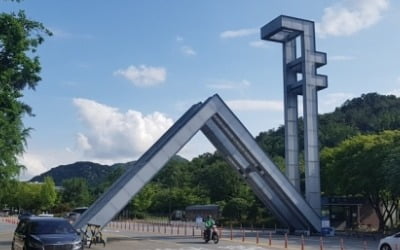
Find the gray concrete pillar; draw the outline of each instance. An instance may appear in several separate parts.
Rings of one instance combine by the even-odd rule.
[[[326,54],[315,51],[315,37],[314,24],[312,21],[286,16],[280,16],[261,28],[261,38],[264,40],[279,42],[283,44],[283,56],[285,119],[285,152],[286,174],[290,181],[298,191],[300,191],[298,134],[298,111],[297,96],[302,94],[303,98],[304,138],[305,174],[305,197],[309,204],[319,216],[321,213],[321,200],[319,159],[318,136],[318,108],[317,91],[327,87],[327,76],[317,74],[317,68],[326,64]],[[301,43],[298,49],[296,39]]]

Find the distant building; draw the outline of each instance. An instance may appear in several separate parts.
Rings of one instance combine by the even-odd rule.
[[[331,226],[338,230],[342,230],[358,228],[372,231],[373,230],[377,230],[379,227],[379,221],[374,209],[370,205],[367,200],[361,197],[322,197],[322,215],[328,217],[330,221]],[[399,223],[399,211],[397,210],[393,215],[393,220],[394,224]]]

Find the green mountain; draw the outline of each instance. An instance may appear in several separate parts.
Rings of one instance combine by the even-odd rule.
[[[109,181],[110,178],[114,180],[123,172],[128,168],[133,166],[135,163],[135,161],[124,163],[118,163],[111,165],[104,165],[92,162],[85,161],[87,162],[76,162],[71,164],[63,165],[58,166],[51,169],[50,170],[32,178],[30,181],[33,182],[43,182],[45,177],[49,176],[53,178],[54,181],[57,186],[61,186],[63,181],[67,179],[76,178],[83,178],[87,180],[88,186],[94,187],[105,182]],[[174,156],[171,160],[178,162],[187,162],[186,159],[179,156]],[[112,175],[116,175],[115,177]]]
[[[102,182],[115,170],[120,167],[127,168],[135,162],[121,163],[115,164],[110,166],[91,162],[76,162],[74,163],[65,165],[61,165],[53,168],[46,172],[34,177],[29,181],[34,182],[43,182],[45,177],[49,176],[53,178],[54,181],[57,186],[61,186],[63,181],[64,180],[74,178],[83,178],[87,180],[89,186],[97,185]]]

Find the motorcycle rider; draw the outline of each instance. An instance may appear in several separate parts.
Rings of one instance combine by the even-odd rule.
[[[211,230],[214,225],[215,225],[215,221],[213,219],[211,215],[208,215],[206,219],[204,224],[205,224],[206,235],[207,235],[209,239],[211,236]]]

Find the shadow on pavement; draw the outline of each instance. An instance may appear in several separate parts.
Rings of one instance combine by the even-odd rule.
[[[184,245],[186,244],[190,245],[197,244],[205,245],[208,243],[206,243],[202,240],[198,240],[200,241],[184,241],[186,242],[180,241],[178,241],[175,243]]]
[[[0,241],[0,246],[10,246],[11,248],[11,242],[13,241],[10,240],[8,241]]]
[[[188,236],[156,236],[152,235],[154,236],[120,236],[122,237],[116,236],[107,236],[107,242],[116,241],[127,241],[134,240],[138,241],[145,240],[184,240],[189,238]],[[197,237],[198,241],[197,240],[194,242],[198,243],[196,242],[204,243],[200,237]],[[191,239],[197,239],[190,236]]]

